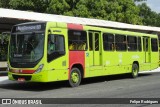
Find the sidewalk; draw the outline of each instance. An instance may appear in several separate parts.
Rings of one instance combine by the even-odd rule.
[[[160,72],[160,67],[158,67],[157,69],[146,71],[142,71],[138,73],[153,73]]]

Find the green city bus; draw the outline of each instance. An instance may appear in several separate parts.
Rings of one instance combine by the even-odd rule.
[[[159,64],[159,44],[157,35],[151,34],[140,33],[122,30],[117,30],[109,28],[105,28],[92,26],[88,26],[70,23],[54,22],[30,22],[13,26],[12,30],[9,44],[8,63],[8,76],[10,80],[22,81],[33,82],[50,82],[57,81],[68,80],[70,86],[75,87],[79,86],[83,78],[109,75],[124,74],[128,73],[134,78],[138,76],[138,72],[141,71],[150,70],[158,68]]]

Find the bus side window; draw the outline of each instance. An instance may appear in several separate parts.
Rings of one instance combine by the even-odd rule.
[[[47,60],[49,62],[59,57],[64,55],[65,53],[65,43],[64,36],[62,35],[52,34],[48,36],[48,40],[47,53],[48,53]]]
[[[128,45],[128,51],[137,51],[137,37],[135,36],[127,36],[127,40],[128,42],[127,47]]]
[[[115,50],[114,39],[114,35],[113,34],[105,33],[103,35],[103,42],[104,50],[107,51],[114,51]]]
[[[92,51],[93,49],[93,33],[89,33],[89,50]]]
[[[69,50],[75,51],[80,50],[84,51],[85,50],[87,49],[87,35],[86,31],[71,30],[68,30],[68,46]]]
[[[119,51],[126,51],[127,48],[126,35],[122,35],[116,34],[115,36],[115,40],[116,50]]]
[[[138,37],[138,51],[142,51],[142,46],[141,41],[141,37]]]
[[[49,35],[48,40],[48,54],[50,54],[54,52],[55,50],[55,40],[54,35]]]
[[[158,41],[157,43],[158,40],[154,38],[151,38],[151,42],[152,52],[157,52],[158,50]]]
[[[69,43],[69,50],[74,50],[75,48],[74,44],[73,43]]]

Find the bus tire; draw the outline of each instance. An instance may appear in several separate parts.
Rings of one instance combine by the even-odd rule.
[[[72,68],[70,73],[69,80],[69,85],[72,87],[76,87],[80,85],[82,77],[81,79],[81,73],[79,69],[77,68]]]
[[[139,69],[138,65],[135,63],[133,63],[132,68],[132,73],[131,74],[132,78],[134,78],[138,77]]]

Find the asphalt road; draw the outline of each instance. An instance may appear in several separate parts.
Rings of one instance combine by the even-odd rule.
[[[13,81],[5,80],[0,82],[0,98],[83,98],[132,98],[160,98],[160,72],[155,72],[153,73],[146,73],[140,74],[138,78],[134,79],[131,78],[127,76],[129,75],[108,76],[95,78],[91,78],[83,80],[80,86],[75,88],[68,87],[68,82],[66,81],[62,82],[44,83],[26,83]],[[109,104],[105,105],[99,104],[79,104],[75,106],[81,107],[85,106],[94,107],[108,106],[115,107],[131,107],[129,106],[138,107],[159,107],[160,101],[159,104],[152,105],[144,104]],[[72,105],[64,104],[60,105],[58,104],[54,104],[54,106],[62,106],[66,107],[71,106],[71,107],[76,105],[70,104]],[[46,106],[53,107],[53,105],[52,105],[48,105]],[[7,105],[1,105],[7,107],[9,106]],[[39,104],[34,106],[39,107]],[[26,106],[28,105],[23,105]]]

